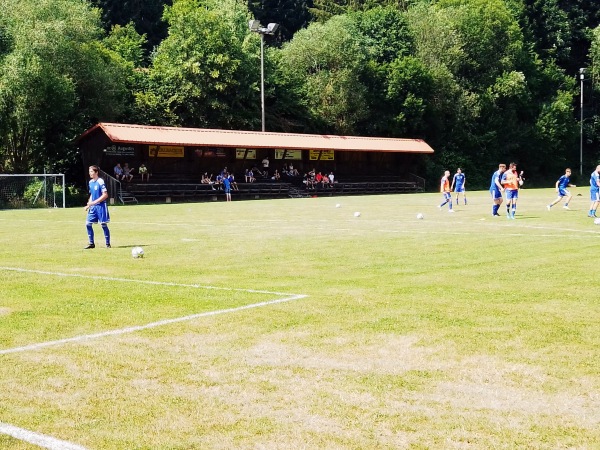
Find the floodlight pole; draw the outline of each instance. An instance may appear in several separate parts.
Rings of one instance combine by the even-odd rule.
[[[249,20],[249,27],[250,31],[260,34],[261,44],[261,57],[260,55],[261,63],[261,116],[262,132],[265,132],[265,104],[264,71],[264,34],[274,35],[279,27],[279,24],[273,23],[269,23],[267,27],[262,26],[259,21],[255,20]]]
[[[265,110],[264,77],[264,33],[260,32],[261,46],[261,114],[262,132],[265,132]]]
[[[583,112],[584,100],[584,84],[586,68],[579,68],[580,82],[580,175],[583,176],[583,122],[584,116]]]

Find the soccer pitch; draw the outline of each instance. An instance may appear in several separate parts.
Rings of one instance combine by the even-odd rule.
[[[567,212],[560,203],[548,212],[545,205],[555,198],[555,190],[521,190],[516,220],[492,216],[488,192],[467,192],[469,205],[456,205],[454,215],[438,209],[441,194],[421,194],[244,201],[134,206],[110,208],[112,249],[104,249],[102,231],[95,225],[97,249],[83,250],[87,242],[84,209],[0,211],[0,449],[25,449],[329,449],[600,448],[600,307],[595,255],[600,243],[600,227],[587,217],[588,189],[578,188]],[[130,257],[134,245],[145,249],[143,260]]]

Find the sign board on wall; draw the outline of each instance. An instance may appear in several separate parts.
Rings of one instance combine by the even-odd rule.
[[[279,149],[275,149],[275,159],[278,160],[283,160],[281,159],[290,160],[302,160],[302,152],[299,150],[291,150]]]
[[[171,157],[184,158],[184,146],[165,146],[149,145],[149,157]]]
[[[236,159],[248,159],[255,160],[256,158],[256,150],[254,149],[242,149],[238,148],[237,150],[236,148]]]
[[[105,148],[104,153],[108,156],[135,156],[135,147],[131,146],[112,145]]]
[[[334,150],[309,150],[309,159],[311,160],[332,161],[334,160]]]

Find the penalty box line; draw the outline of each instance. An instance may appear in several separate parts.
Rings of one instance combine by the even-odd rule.
[[[4,434],[14,438],[15,439],[22,441],[50,450],[86,450],[85,447],[38,433],[0,422],[0,434]]]
[[[194,288],[265,294],[283,296],[283,298],[274,299],[242,306],[198,313],[176,318],[162,320],[142,325],[133,326],[101,332],[33,344],[7,349],[0,350],[0,355],[17,353],[70,343],[79,342],[111,336],[122,335],[139,331],[192,320],[199,318],[219,315],[257,308],[301,299],[309,296],[302,294],[294,294],[260,290],[233,288],[223,288],[211,286],[205,286],[194,284],[182,284],[167,282],[140,280],[112,277],[92,276],[77,274],[72,274],[7,267],[0,267],[0,270],[28,273],[102,280],[109,281],[129,282],[133,283]]]

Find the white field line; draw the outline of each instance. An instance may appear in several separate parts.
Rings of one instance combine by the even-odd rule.
[[[0,434],[4,434],[12,437],[18,440],[26,442],[50,450],[86,450],[85,447],[64,441],[48,436],[20,428],[0,422]]]
[[[259,293],[282,296],[283,298],[274,299],[242,306],[194,314],[176,318],[162,320],[142,325],[133,326],[101,332],[33,344],[7,349],[0,350],[0,355],[23,352],[53,346],[69,343],[101,338],[109,336],[121,335],[181,322],[188,321],[198,318],[218,315],[236,312],[281,303],[289,302],[307,297],[306,295],[247,289],[223,288],[211,286],[204,286],[193,284],[180,284],[176,283],[129,279],[113,277],[101,277],[34,270],[6,267],[0,267],[1,270],[68,277],[74,277],[145,284],[184,287],[254,293]]]
[[[68,343],[130,333],[138,331],[191,320],[198,318],[229,313],[297,300],[307,297],[308,295],[283,293],[248,289],[222,288],[211,286],[204,286],[193,284],[182,284],[166,282],[127,279],[115,277],[100,277],[77,274],[69,274],[9,267],[0,267],[0,270],[28,273],[33,273],[66,277],[74,277],[146,284],[195,288],[267,294],[285,296],[281,298],[238,307],[200,313],[172,319],[167,319],[138,326],[134,326],[113,330],[34,344],[4,350],[0,350],[0,355],[22,352]],[[84,447],[48,436],[33,432],[0,422],[0,434],[4,434],[19,440],[51,450],[86,450]]]

